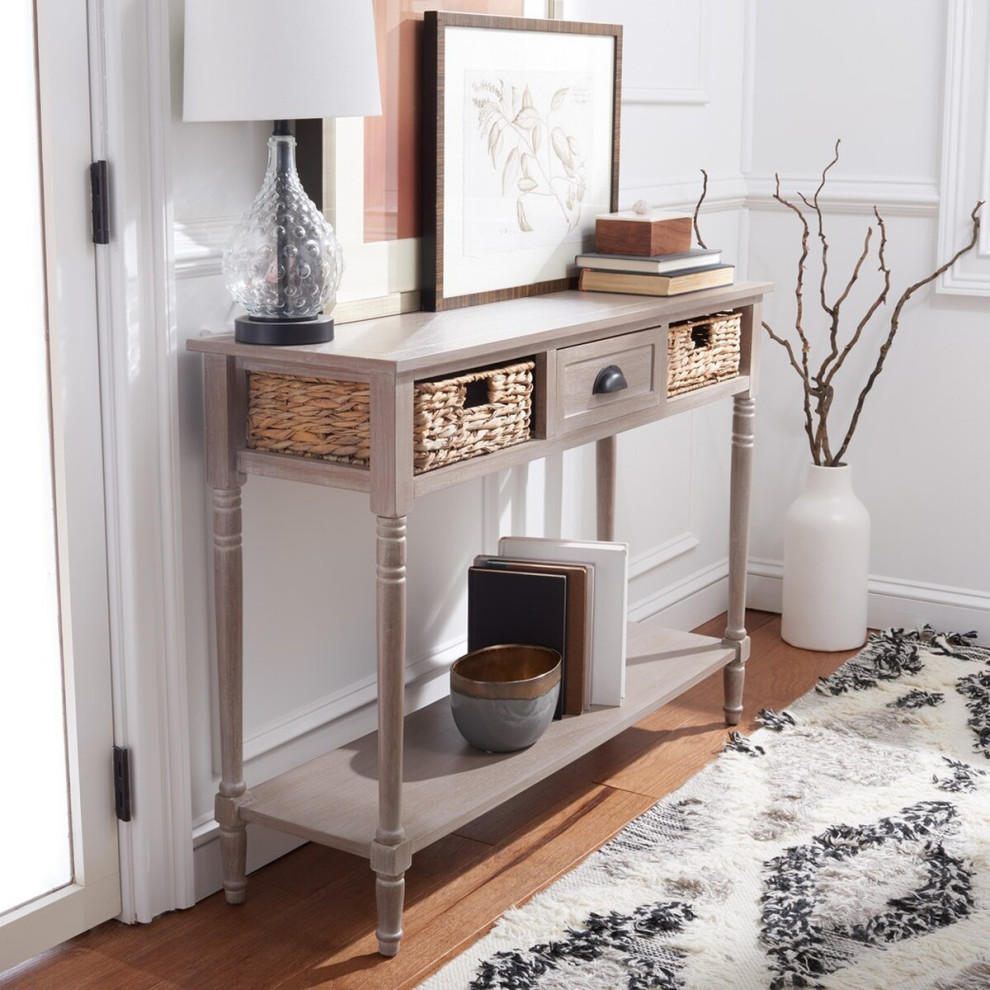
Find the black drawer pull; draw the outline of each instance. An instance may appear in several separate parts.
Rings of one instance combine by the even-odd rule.
[[[609,365],[601,370],[596,377],[592,390],[593,394],[604,394],[616,392],[626,389],[628,384],[620,368],[616,365]]]

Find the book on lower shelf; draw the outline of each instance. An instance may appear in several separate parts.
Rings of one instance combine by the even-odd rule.
[[[586,252],[575,257],[575,264],[579,269],[588,268],[599,270],[668,274],[695,268],[719,264],[721,260],[721,249],[694,248],[690,250],[668,254],[649,256],[644,256],[598,252]]]
[[[654,274],[613,271],[603,271],[585,267],[580,273],[578,283],[580,290],[658,296],[672,296],[732,284],[734,280],[734,265],[720,264],[679,271],[668,274]]]
[[[592,616],[594,585],[594,569],[593,565],[547,562],[483,555],[478,555],[474,561],[475,566],[497,569],[535,573],[548,573],[562,575],[566,581],[566,628],[562,678],[562,714],[568,716],[581,714],[590,704],[590,679],[592,636]]]
[[[626,628],[628,561],[628,546],[624,543],[601,541],[574,541],[535,537],[510,537],[501,537],[499,544],[499,556],[522,560],[536,560],[593,566],[594,572],[592,611],[592,644],[588,698],[590,706],[616,706],[621,705],[625,691]]]
[[[468,626],[467,647],[469,652],[496,645],[521,644],[541,646],[555,650],[563,659],[566,655],[567,621],[567,582],[564,574],[556,573],[488,568],[484,566],[470,566],[468,572]],[[562,663],[561,686],[554,718],[561,718],[566,690],[566,670]]]

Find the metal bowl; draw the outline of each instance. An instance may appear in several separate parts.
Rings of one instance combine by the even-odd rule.
[[[489,646],[467,654],[454,662],[450,670],[451,705],[454,721],[461,734],[471,745],[489,752],[511,752],[529,747],[543,734],[553,717],[560,689],[561,657],[557,651],[545,647],[515,644]]]

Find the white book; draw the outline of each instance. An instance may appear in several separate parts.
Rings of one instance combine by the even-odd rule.
[[[628,545],[624,543],[593,541],[573,541],[534,537],[502,537],[499,542],[499,554],[506,557],[593,565],[595,569],[592,627],[592,652],[590,705],[617,706],[622,703],[625,691],[626,630],[628,563]]]

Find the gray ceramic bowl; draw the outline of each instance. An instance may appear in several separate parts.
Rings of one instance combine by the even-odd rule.
[[[492,646],[469,653],[454,662],[450,670],[451,704],[454,721],[462,736],[475,747],[489,752],[511,752],[529,747],[543,734],[553,717],[560,689],[561,657],[557,651],[539,646],[509,644]]]

